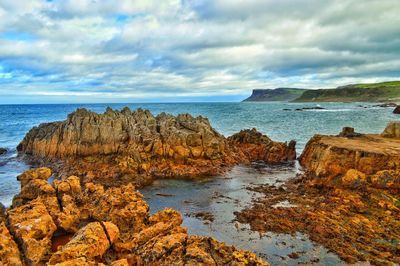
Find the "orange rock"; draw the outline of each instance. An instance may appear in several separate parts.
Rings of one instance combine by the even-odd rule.
[[[53,221],[41,199],[39,198],[26,204],[8,211],[8,222],[10,231],[14,235],[21,246],[27,263],[30,264],[38,264],[47,260],[49,255],[51,252],[51,238],[56,228],[56,226]]]
[[[18,266],[23,265],[21,261],[21,255],[20,253],[17,245],[10,234],[4,222],[0,222],[0,263],[1,265]]]
[[[112,244],[118,237],[119,233],[117,226],[111,223],[107,222],[102,223],[100,222],[93,222],[80,229],[70,242],[69,242],[58,251],[52,255],[50,259],[48,264],[51,265],[84,257],[88,260],[99,258],[105,253]]]
[[[22,174],[17,177],[17,181],[18,179],[21,183],[21,189],[30,181],[35,179],[39,179],[46,180],[52,175],[52,173],[51,169],[46,167],[41,167],[43,168],[38,168],[26,171]]]
[[[309,141],[299,159],[301,165],[312,175],[316,177],[336,178],[345,175],[348,170],[354,169],[364,173],[370,175],[382,170],[393,170],[400,169],[400,139],[385,138],[378,135],[365,135],[353,137],[341,137],[316,135]]]

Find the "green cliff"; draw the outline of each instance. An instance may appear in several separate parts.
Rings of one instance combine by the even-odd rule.
[[[292,88],[278,88],[274,89],[257,89],[253,90],[252,95],[243,101],[247,102],[251,102],[272,101],[292,101],[301,96],[306,90],[302,89]]]
[[[391,101],[396,102],[400,102],[400,81],[391,81],[389,82],[376,83],[368,84],[355,84],[338,87],[335,89],[327,89],[309,90],[305,91],[302,95],[294,100],[296,102],[386,102]]]

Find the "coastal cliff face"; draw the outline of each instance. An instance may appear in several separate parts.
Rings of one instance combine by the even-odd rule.
[[[254,89],[252,92],[251,96],[242,101],[247,102],[254,102],[275,101],[290,101],[294,100],[302,95],[306,90],[307,89],[289,88],[278,88],[274,89]]]
[[[150,216],[149,207],[139,192],[131,185],[108,188],[91,183],[82,184],[78,177],[73,176],[57,181],[52,184],[47,183],[47,178],[52,174],[49,168],[40,168],[25,172],[21,177],[21,193],[15,197],[11,208],[2,211],[0,217],[0,261],[2,265],[167,265],[268,265],[251,252],[241,251],[233,247],[225,245],[211,238],[188,235],[187,230],[181,226],[182,220],[181,214],[169,208]]]
[[[216,175],[221,173],[231,166],[240,163],[247,163],[257,160],[263,160],[269,163],[279,163],[295,159],[295,142],[287,143],[274,142],[267,137],[255,131],[243,131],[227,139],[212,128],[207,118],[201,117],[195,118],[188,114],[182,114],[175,116],[163,113],[153,116],[149,111],[140,109],[133,111],[126,108],[120,111],[114,111],[110,108],[103,114],[98,114],[82,108],[70,114],[66,121],[42,124],[30,130],[17,148],[20,154],[35,159],[40,159],[46,163],[62,160],[62,164],[54,167],[57,171],[65,176],[71,174],[77,174],[85,176],[89,179],[95,176],[108,177],[130,180],[135,179],[137,186],[148,182],[155,177],[194,177],[203,175]],[[243,133],[251,137],[242,137]]]
[[[309,141],[299,159],[300,163],[306,170],[311,175],[315,177],[335,181],[340,180],[345,183],[350,180],[355,180],[368,182],[378,185],[378,179],[377,175],[383,175],[382,171],[386,171],[386,186],[396,189],[400,189],[400,183],[398,178],[400,171],[400,139],[399,130],[400,126],[399,122],[394,122],[389,124],[385,130],[381,135],[349,133],[344,132],[337,136],[328,136],[316,135]]]

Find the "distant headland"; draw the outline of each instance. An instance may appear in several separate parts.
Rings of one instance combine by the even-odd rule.
[[[315,89],[317,90],[310,89],[288,88],[266,89],[255,89],[250,97],[249,97],[243,101],[248,102],[275,101],[311,102],[400,102],[400,81],[388,81],[388,82],[361,84],[353,84],[342,86],[332,89]]]

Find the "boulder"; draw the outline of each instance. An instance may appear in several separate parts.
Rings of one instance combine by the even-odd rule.
[[[389,189],[393,189],[400,190],[400,171],[390,170],[382,170],[371,176],[371,181],[374,186],[378,188]]]
[[[367,180],[366,175],[363,173],[357,170],[353,169],[349,169],[343,177],[341,178],[342,184],[348,187],[353,188],[358,188],[366,184]]]
[[[376,173],[382,170],[400,170],[400,140],[393,138],[387,138],[379,135],[365,134],[365,135],[350,137],[316,135],[310,139],[306,145],[304,150],[299,159],[300,163],[306,170],[310,174],[315,177],[332,179],[344,176],[349,170],[353,169],[361,172],[368,176]]]
[[[345,127],[341,130],[343,131],[337,136],[342,137],[348,137],[346,138],[357,137],[362,136],[362,134],[358,133],[355,132],[354,128],[350,127]]]
[[[40,198],[38,198],[22,206],[8,210],[8,217],[7,224],[9,224],[9,230],[15,237],[22,249],[23,254],[26,261],[29,265],[37,265],[46,261],[51,253],[51,239],[53,234],[57,228],[45,206]]]
[[[296,155],[295,148],[296,142],[292,140],[289,144],[280,142],[275,142],[266,136],[259,132],[255,128],[251,129],[241,130],[240,132],[228,137],[228,141],[231,146],[235,148],[246,157],[248,161],[264,161],[270,163],[280,163],[296,159]]]
[[[382,133],[381,135],[384,137],[391,138],[400,138],[400,122],[390,122]]]
[[[90,261],[95,261],[95,259],[101,258],[106,251],[110,248],[113,243],[119,236],[119,231],[117,226],[109,222],[94,222],[87,225],[78,231],[71,241],[70,241],[58,251],[51,256],[48,265],[54,265],[62,262],[69,261],[83,257]]]
[[[0,155],[2,155],[6,154],[8,150],[5,148],[1,148],[0,146]]]
[[[19,182],[20,180],[21,190],[32,180],[37,179],[41,179],[47,181],[48,179],[52,174],[51,168],[43,167],[42,168],[38,168],[26,171],[22,174],[17,177],[17,179]]]
[[[397,105],[393,111],[394,114],[400,114],[400,105]]]
[[[4,222],[0,222],[0,265],[18,266],[23,265],[21,259],[21,255],[20,253],[17,245],[10,234]]]

